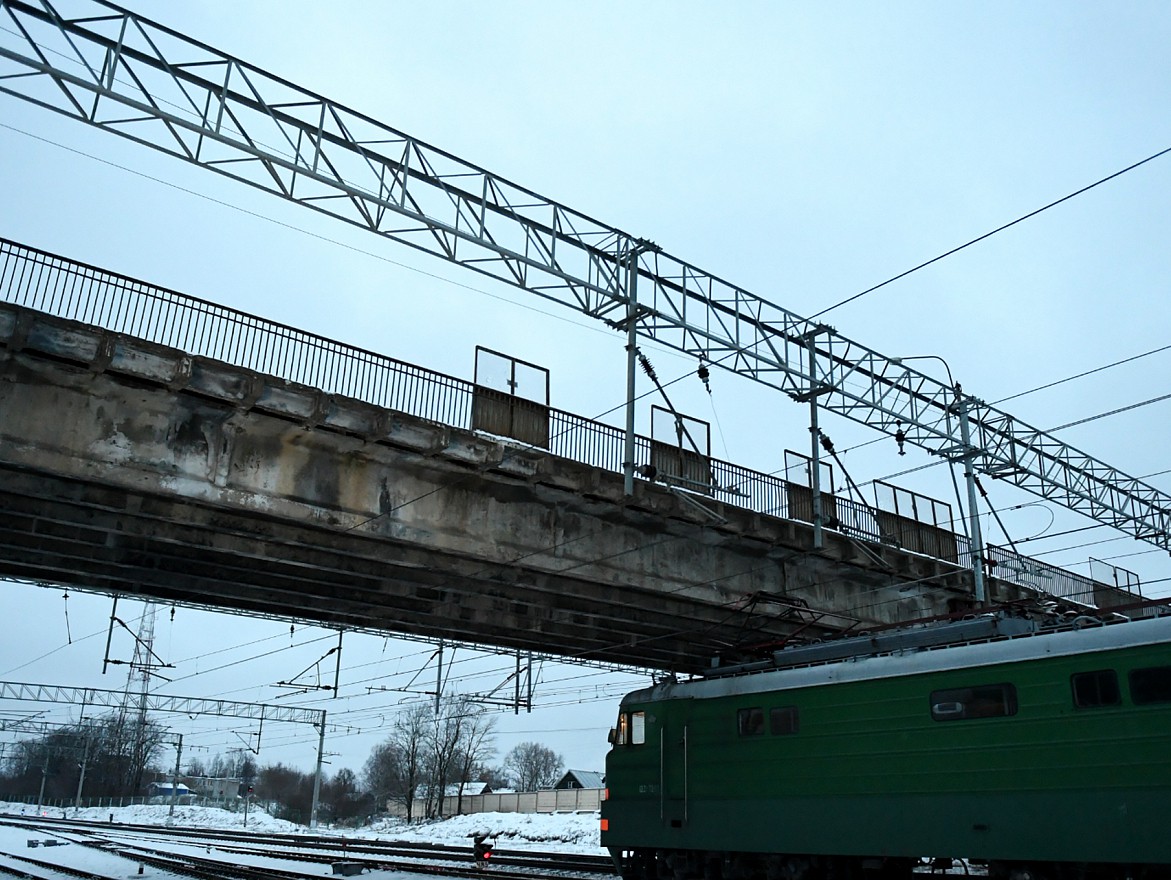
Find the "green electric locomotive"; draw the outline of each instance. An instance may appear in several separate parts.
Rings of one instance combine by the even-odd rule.
[[[626,880],[673,878],[803,880],[859,876],[863,871],[885,877],[905,876],[923,859],[984,861],[993,878],[1171,877],[1171,616],[1106,624],[1088,618],[1057,627],[990,615],[970,621],[779,651],[770,663],[746,665],[685,682],[668,681],[625,697],[606,764],[607,798],[602,805],[602,844],[611,850]]]

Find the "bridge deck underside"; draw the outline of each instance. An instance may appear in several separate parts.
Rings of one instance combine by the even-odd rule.
[[[709,517],[663,487],[640,483],[633,499],[622,497],[621,476],[299,386],[105,331],[7,306],[0,311],[0,576],[362,629],[458,640],[597,661],[688,672],[708,664],[712,655],[801,633],[819,635],[850,627],[953,611],[971,601],[965,573],[953,565],[882,546],[864,547],[830,532],[824,549],[812,553],[810,527],[715,504]]]
[[[364,536],[353,536],[225,511],[174,499],[134,495],[121,489],[0,469],[0,571],[10,577],[263,615],[298,618],[350,629],[386,631],[496,645],[587,660],[663,668],[692,668],[700,655],[717,653],[742,641],[756,625],[732,608],[702,613],[688,600],[649,595],[517,566],[502,567]],[[760,635],[775,637],[792,628],[772,623]]]

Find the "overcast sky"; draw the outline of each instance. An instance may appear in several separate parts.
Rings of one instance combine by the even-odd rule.
[[[812,314],[1170,146],[1171,7],[1163,3],[497,3],[215,2],[128,5],[159,21],[625,231],[804,316]],[[624,399],[624,339],[587,318],[7,96],[0,96],[0,235],[468,379],[477,343],[550,368],[553,406],[593,417]],[[1169,155],[824,316],[839,332],[889,356],[942,356],[966,391],[991,402],[1170,344]],[[337,636],[289,624],[162,608],[156,630],[157,652],[176,666],[168,693],[272,702],[286,681],[329,650]],[[0,680],[121,687],[125,668],[101,676],[109,598],[4,583],[0,588],[8,634],[0,645]],[[695,378],[672,387],[676,407],[713,425],[713,454],[765,472],[782,468],[784,449],[808,450],[807,408],[729,374],[714,373],[710,398]],[[640,679],[548,665],[531,715],[501,715],[500,753],[528,738],[549,743],[579,769],[601,769],[617,697]],[[1103,527],[1045,539],[1093,523],[998,483],[986,484],[1011,536],[1041,558],[1086,575],[1091,555],[1138,573],[1151,596],[1171,593],[1167,554]],[[431,655],[431,646],[347,635],[340,698],[316,704],[330,712],[332,765],[359,768],[404,693],[366,695],[367,686],[403,687]],[[1167,394],[1171,350],[1005,403],[1003,408],[1038,428],[1053,427]],[[1167,492],[1169,400],[1062,431],[1063,440]],[[918,450],[899,458],[893,439],[853,449],[877,436],[849,423],[824,421],[855,482],[868,481],[929,463]],[[310,767],[316,738],[311,731],[265,730],[260,759]],[[212,753],[239,745],[254,731],[200,720],[188,723],[188,742]],[[456,668],[454,686],[488,691],[507,673],[508,659],[487,658]],[[954,503],[945,468],[899,476],[899,484]],[[695,370],[684,357],[644,346],[662,378]],[[129,660],[131,637],[121,631],[110,653]],[[132,626],[142,607],[124,602],[118,616]],[[930,359],[917,365],[943,378],[941,365]],[[66,707],[38,707],[60,720]]]

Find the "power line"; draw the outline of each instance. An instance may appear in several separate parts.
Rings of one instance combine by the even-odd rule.
[[[1088,417],[1064,424],[1049,430],[1054,431],[1061,430],[1080,425],[1100,419],[1126,412],[1169,399],[1171,399],[1171,392],[1160,396],[1113,410]]]
[[[995,401],[990,405],[998,405],[1042,390],[1046,390],[1068,382],[1141,359],[1164,351],[1171,350],[1171,344],[1155,349],[1086,371],[1052,382]]]
[[[856,299],[856,298],[879,288],[899,278],[904,277],[909,274],[924,266],[928,265],[944,257],[963,249],[963,248],[975,243],[996,233],[1011,226],[1039,213],[1064,201],[1072,197],[1088,190],[1102,183],[1127,171],[1137,167],[1149,161],[1166,152],[1166,150],[1162,152],[1142,161],[1133,165],[1126,169],[1123,169],[1123,171],[1117,172],[1113,175],[1084,188],[1076,193],[1074,193],[1059,200],[1053,203],[1035,211],[1030,214],[1016,220],[1011,223],[1007,224],[992,232],[987,234],[964,245],[938,257],[919,266],[905,272],[895,278],[893,278],[886,282],[883,282],[883,284],[870,289],[869,291],[865,291],[861,294],[860,294],[850,299]],[[349,245],[344,244],[340,242],[334,241],[331,239],[327,239],[322,236],[317,235],[313,233],[302,230],[298,230],[303,232],[304,234],[313,235],[318,238],[322,238],[323,240],[332,242],[332,243],[341,245],[342,247],[346,247],[352,250],[360,250]],[[470,290],[475,290],[486,295],[490,296],[494,296],[493,294],[489,294],[485,291],[480,290],[476,288],[473,288],[467,285],[460,284],[457,282],[451,281],[448,279],[443,279],[439,276],[430,276],[444,280],[461,287],[466,287]],[[1102,414],[1098,416],[1093,417],[1082,421],[1089,421],[1095,418],[1100,418],[1120,412],[1125,411],[1126,410],[1116,410],[1115,412]],[[421,271],[408,266],[404,266],[404,264],[397,263],[392,260],[386,260],[386,261],[412,270],[413,271]],[[602,557],[601,559],[595,560],[589,560],[591,561],[581,563],[582,565],[587,564],[592,564],[601,561],[607,557]],[[360,252],[368,255],[373,256],[378,259],[386,259],[384,258],[366,251],[360,251]],[[513,564],[525,557],[519,557],[518,559],[513,561],[509,563],[502,563],[501,565],[505,566]],[[837,306],[831,306],[830,308],[823,311],[814,316],[815,318],[824,313],[834,308],[837,308]],[[520,304],[507,299],[503,297],[495,297],[493,298],[501,299],[507,302],[514,304]],[[208,198],[205,196],[203,196],[198,193],[191,193],[197,195],[198,195],[202,198]],[[413,503],[410,501],[404,503],[404,505],[400,505],[399,509],[406,504]],[[680,381],[685,376],[682,376],[678,379],[672,381]],[[643,544],[639,546],[633,549],[642,549]],[[274,222],[278,222],[278,225],[286,225],[288,224],[279,223],[279,221],[271,221]],[[842,302],[837,305],[842,305],[849,301],[849,300]],[[235,207],[222,202],[219,204],[224,204],[230,207]],[[430,275],[430,273],[425,272],[421,272],[421,274]],[[522,307],[526,308],[530,308],[532,307],[522,305]],[[1134,405],[1137,406],[1145,405],[1145,403]],[[530,309],[537,312],[541,310],[535,309]],[[244,211],[244,213],[248,213],[250,214],[253,212]],[[1151,403],[1156,401],[1147,401],[1146,403]],[[1082,422],[1070,423],[1072,424],[1079,424]],[[132,173],[138,174],[139,172],[132,171]],[[653,393],[653,391],[648,391],[647,394]],[[218,200],[212,199],[208,199],[211,201],[216,201]],[[544,312],[540,312],[543,314],[548,314],[550,313]],[[260,216],[262,215],[255,214],[252,216]],[[165,184],[169,186],[174,186],[171,184]],[[183,190],[187,192],[192,192],[189,190]],[[244,209],[234,208],[237,210],[242,210]],[[4,126],[8,128],[11,128],[11,126]],[[20,131],[17,129],[12,129],[15,131]],[[100,159],[96,161],[106,161]],[[113,166],[121,168],[123,166]],[[180,187],[175,187],[178,189],[183,189]],[[639,399],[647,395],[642,395]],[[1125,409],[1135,408],[1133,407],[1129,407]],[[559,316],[551,315],[553,317],[557,317]],[[577,326],[586,326],[580,324]],[[654,546],[654,544],[650,544],[649,546]],[[148,178],[154,180],[156,178]],[[161,182],[165,183],[165,181],[157,181]],[[130,169],[122,169],[125,170],[132,170]],[[578,323],[576,322],[568,322],[571,323]],[[140,175],[145,177],[147,175]],[[114,164],[112,163],[105,163],[108,164]],[[542,552],[540,551],[533,551],[536,552]],[[236,665],[234,664],[227,664],[230,665]],[[90,158],[96,158],[91,156]],[[672,382],[667,384],[673,384]],[[417,498],[412,500],[418,500]],[[66,149],[71,149],[69,148],[63,148]],[[269,218],[263,218],[266,219],[271,219]],[[297,228],[295,227],[289,227],[292,228]],[[600,332],[605,332],[603,331],[597,331]],[[1164,398],[1158,398],[1161,399],[1166,399]],[[613,410],[607,411],[612,412]],[[419,496],[422,497],[427,497],[425,496]],[[72,152],[77,152],[76,150]],[[690,375],[689,373],[685,375]],[[1170,394],[1166,396],[1171,396]],[[1067,427],[1066,425],[1062,427]],[[224,668],[223,666],[219,668]]]
[[[1090,190],[1171,152],[1170,146],[1058,199],[964,243],[920,264],[824,309],[806,319],[812,321],[842,306],[857,300],[911,274],[959,252],[965,249],[1076,197]]]

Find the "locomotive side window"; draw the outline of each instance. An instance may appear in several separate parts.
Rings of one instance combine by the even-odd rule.
[[[770,731],[773,735],[780,735],[797,734],[799,727],[798,709],[794,706],[771,708],[769,713]]]
[[[631,713],[630,741],[632,745],[640,745],[645,743],[645,713],[640,711]]]
[[[645,713],[640,711],[631,713],[619,713],[618,726],[615,736],[615,744],[620,746],[629,745],[639,745],[645,743]]]
[[[1121,695],[1116,672],[1110,669],[1074,674],[1071,678],[1071,685],[1075,707],[1085,708],[1120,705]]]
[[[1129,674],[1129,681],[1131,697],[1135,704],[1143,704],[1171,702],[1171,666],[1161,666],[1132,670]]]
[[[763,709],[759,707],[754,707],[738,710],[737,717],[738,731],[740,736],[749,736],[762,735],[765,730]]]
[[[943,721],[1011,716],[1017,713],[1017,697],[1015,687],[1010,683],[933,691],[930,696],[931,715],[934,720]]]

